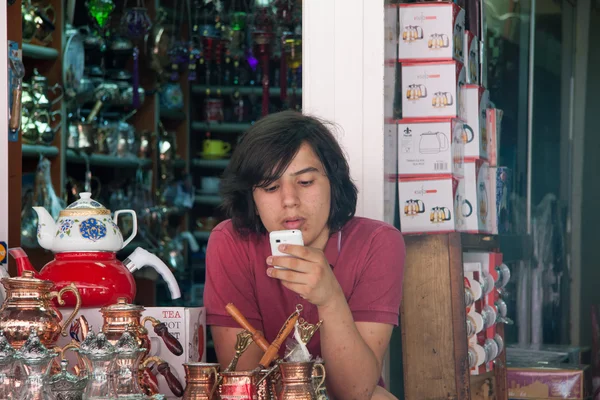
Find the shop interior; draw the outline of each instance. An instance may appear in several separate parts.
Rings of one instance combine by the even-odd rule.
[[[128,268],[123,294],[136,293],[131,304],[117,303],[113,310],[86,314],[88,326],[102,327],[125,306],[138,322],[142,308],[155,330],[151,340],[170,341],[156,332],[166,310],[181,311],[181,334],[191,345],[158,361],[144,356],[156,381],[140,379],[143,391],[181,398],[189,371],[181,365],[188,361],[217,362],[209,330],[202,323],[206,247],[212,229],[227,217],[220,208],[219,182],[240,137],[259,118],[283,110],[309,111],[330,119],[347,132],[340,140],[350,154],[351,170],[360,170],[359,188],[381,179],[380,192],[364,203],[382,208],[379,217],[405,233],[407,256],[400,326],[394,330],[384,371],[391,393],[399,399],[451,398],[458,399],[596,399],[600,344],[600,297],[594,239],[600,216],[597,207],[600,140],[595,133],[600,72],[594,68],[600,56],[594,45],[600,36],[600,2],[593,0],[489,0],[356,2],[361,11],[346,16],[342,0],[322,5],[339,25],[329,28],[310,0],[8,0],[6,6],[8,126],[7,172],[0,175],[8,189],[5,248],[22,248],[36,272],[31,272],[21,253],[7,254],[0,266],[2,277],[32,276],[93,286],[102,277],[91,269],[59,271],[57,253],[77,250],[77,242],[57,242],[83,223],[61,217],[62,210],[84,208],[100,221],[106,208],[114,215],[108,227],[88,226],[89,235],[123,235],[114,245],[114,268]],[[358,30],[364,39],[360,58],[377,65],[377,76],[349,65],[339,76],[373,80],[381,105],[377,119],[382,146],[372,153],[365,149],[356,163],[357,140],[366,141],[373,132],[354,132],[347,115],[364,111],[338,94],[330,108],[322,94],[333,85],[318,73],[331,67],[314,56],[327,48],[349,49]],[[425,160],[455,146],[456,124],[462,153],[448,153],[449,165],[425,171],[411,165],[409,132],[424,129],[416,146]],[[435,190],[448,191],[448,204],[428,211],[425,201],[410,195],[425,182],[436,182]],[[410,85],[424,73],[452,76],[454,90],[425,88],[433,79]],[[439,8],[438,27],[450,33],[428,36],[425,22],[411,23]],[[52,339],[61,347],[80,336],[83,322],[74,310],[69,338]],[[554,395],[551,389],[535,390],[555,382],[576,382],[568,393]],[[360,19],[372,23],[347,34],[340,28]],[[106,301],[90,297],[81,299],[83,307],[106,307]],[[66,321],[77,301],[71,292],[61,318]],[[378,41],[376,60],[365,51],[371,39]],[[381,159],[375,172],[367,168],[369,156]],[[317,43],[324,31],[336,33],[335,39]],[[439,72],[448,64],[465,75]],[[422,113],[420,99],[425,99],[432,110]],[[486,215],[472,225],[470,214]],[[53,376],[62,377],[66,370],[55,367]],[[473,96],[475,116],[466,109]],[[455,10],[444,21],[443,10]],[[82,261],[93,267],[96,258]],[[479,142],[472,153],[466,146]],[[474,201],[466,200],[472,188]],[[423,300],[434,290],[435,298]]]

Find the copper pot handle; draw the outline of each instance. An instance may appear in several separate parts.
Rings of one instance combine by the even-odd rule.
[[[163,360],[157,367],[158,372],[165,378],[168,385],[173,394],[177,397],[183,397],[184,390],[181,384],[175,375],[171,371],[169,364]]]
[[[78,290],[74,283],[69,284],[71,285],[66,286],[59,291],[58,292],[54,291],[48,293],[47,298],[51,300],[56,297],[59,305],[64,305],[65,303],[62,297],[66,292],[71,291],[75,295],[76,299],[76,304],[74,309],[70,316],[66,319],[62,325],[60,325],[61,331],[62,336],[66,337],[68,334],[64,329],[69,327],[72,321],[78,313],[80,309],[81,305],[81,298]]]
[[[260,367],[268,368],[272,361],[278,356],[278,352],[282,344],[287,338],[294,328],[297,321],[302,310],[302,307],[299,305],[296,310],[285,322],[280,331],[275,339],[264,354],[259,363]]]
[[[267,351],[270,345],[261,332],[256,330],[247,320],[239,310],[232,302],[226,305],[226,310],[230,315],[242,328],[246,330],[252,334],[252,340],[265,352]]]
[[[220,383],[220,376],[216,368],[214,367],[210,367],[211,375],[214,374],[215,377],[214,384],[209,394],[209,399],[213,399],[214,394],[218,387]]]
[[[317,368],[321,370],[322,371],[322,375],[321,379],[316,388],[317,395],[321,389],[322,389],[325,384],[326,377],[326,373],[325,366],[321,363],[316,363],[313,368]]]
[[[141,322],[143,326],[148,320],[152,323],[154,331],[158,336],[162,339],[166,346],[174,355],[179,356],[183,354],[183,347],[177,338],[174,337],[169,331],[167,326],[162,322],[152,317],[144,317]]]

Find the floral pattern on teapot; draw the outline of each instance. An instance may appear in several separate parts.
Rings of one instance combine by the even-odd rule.
[[[89,218],[82,222],[79,227],[80,232],[83,238],[95,241],[99,240],[105,237],[107,232],[106,225],[102,222],[94,218]]]

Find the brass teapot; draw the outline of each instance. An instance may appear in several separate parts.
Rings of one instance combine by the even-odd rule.
[[[0,309],[0,327],[10,344],[16,349],[20,349],[29,337],[31,328],[36,332],[44,346],[53,347],[58,339],[59,335],[68,336],[65,330],[79,311],[81,300],[77,287],[72,283],[59,291],[52,291],[54,283],[50,281],[35,278],[32,272],[24,271],[21,277],[2,278],[1,282],[6,291],[6,298]],[[51,301],[56,298],[59,305],[65,304],[62,297],[65,292],[73,292],[77,300],[75,308],[69,317],[61,325],[62,315]],[[8,250],[16,258],[27,257],[21,248]]]

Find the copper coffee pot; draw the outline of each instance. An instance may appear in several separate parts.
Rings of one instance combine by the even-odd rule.
[[[6,290],[6,298],[0,309],[0,326],[9,342],[16,349],[20,349],[30,335],[30,329],[34,328],[45,347],[53,347],[60,334],[67,336],[64,328],[69,326],[71,322],[78,312],[81,304],[81,298],[76,286],[72,283],[59,291],[51,291],[55,287],[53,282],[34,278],[32,272],[24,271],[21,277],[2,278],[1,282]],[[59,305],[64,305],[63,295],[66,292],[73,292],[76,299],[76,306],[70,316],[61,325],[62,315],[54,305],[52,301],[55,297]]]
[[[168,330],[167,326],[159,320],[149,316],[142,318],[142,312],[146,309],[142,306],[136,305],[128,303],[126,298],[119,298],[115,304],[101,308],[101,312],[104,320],[102,330],[109,342],[114,344],[120,339],[124,332],[129,331],[132,336],[137,340],[139,347],[144,349],[140,371],[142,372],[150,362],[156,363],[159,373],[165,376],[171,390],[175,394],[179,396],[183,396],[183,387],[171,372],[168,364],[163,360],[156,357],[148,357],[151,344],[145,324],[149,321],[152,325],[155,333],[161,338],[168,349],[174,354],[178,356],[183,354],[183,348],[181,344]],[[153,392],[151,389],[152,385],[145,384],[146,380],[143,373],[140,373],[140,386],[148,392]]]
[[[216,393],[215,393],[220,381],[219,376],[220,365],[217,363],[209,363],[191,362],[183,364],[185,370],[186,380],[186,388],[183,396],[183,400],[213,400],[217,399]]]

